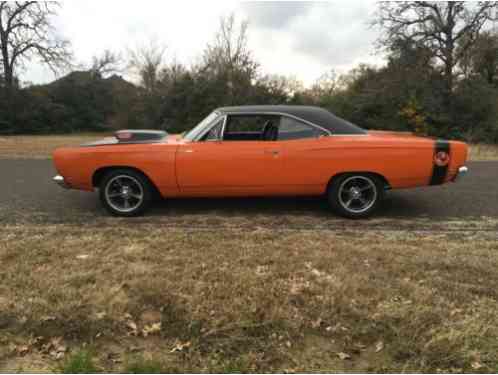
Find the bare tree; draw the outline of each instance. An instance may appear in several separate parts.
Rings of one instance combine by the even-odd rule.
[[[313,84],[310,90],[311,95],[315,98],[326,96],[330,96],[337,92],[341,87],[340,76],[333,70],[329,70],[329,71],[321,75]]]
[[[55,73],[60,69],[67,66],[71,58],[70,42],[58,36],[51,22],[58,6],[57,2],[38,2],[34,1],[22,2],[17,2],[0,1],[0,42],[2,73],[5,84],[8,88],[12,88],[14,84],[17,70],[23,67],[26,62],[36,58],[46,65]]]
[[[234,86],[241,80],[250,84],[255,77],[258,65],[254,60],[251,52],[248,47],[247,31],[248,27],[248,22],[244,21],[237,23],[234,15],[232,14],[227,17],[220,17],[220,27],[213,43],[208,45],[204,54],[204,65],[208,72],[218,75],[226,75],[229,97],[233,98],[234,90]]]
[[[110,50],[106,49],[100,56],[94,56],[92,59],[92,64],[90,70],[93,74],[102,76],[116,72],[120,72],[122,69],[123,59],[121,55]]]
[[[161,79],[160,74],[162,70],[164,61],[164,56],[166,49],[166,47],[154,41],[150,41],[148,45],[143,45],[135,49],[129,51],[129,66],[134,73],[138,76],[141,85],[150,93],[156,91],[158,83]]]
[[[451,96],[454,84],[454,70],[462,58],[466,50],[472,46],[487,21],[496,19],[498,2],[443,2],[416,1],[412,2],[380,2],[377,18],[374,23],[382,28],[384,33],[380,40],[382,46],[389,47],[398,40],[409,39],[431,49],[433,54],[443,65],[446,88],[446,93],[448,100]]]

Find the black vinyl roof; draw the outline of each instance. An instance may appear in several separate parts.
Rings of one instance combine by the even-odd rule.
[[[349,122],[334,115],[325,109],[313,106],[271,105],[251,105],[249,106],[242,106],[222,107],[217,109],[217,111],[226,113],[249,114],[285,114],[299,118],[319,126],[328,130],[333,134],[349,135],[352,134],[366,134],[365,130]]]

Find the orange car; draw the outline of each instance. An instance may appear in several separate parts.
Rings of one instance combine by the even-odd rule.
[[[352,218],[367,217],[378,207],[386,190],[443,184],[455,180],[466,172],[467,145],[457,141],[435,140],[397,132],[366,131],[320,108],[304,106],[242,106],[218,108],[183,136],[172,136],[163,131],[125,130],[116,132],[114,137],[76,147],[56,149],[53,158],[58,174],[53,180],[64,187],[92,191],[97,187],[103,205],[112,215],[131,216],[144,212],[150,205],[155,191],[163,197],[266,196],[279,195],[326,195],[332,207],[341,215]]]

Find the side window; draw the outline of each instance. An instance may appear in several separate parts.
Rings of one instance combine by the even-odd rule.
[[[201,139],[201,141],[213,141],[220,140],[221,138],[221,133],[222,131],[224,118],[222,118],[214,125],[211,128]]]
[[[224,140],[229,141],[257,141],[264,140],[263,137],[264,130],[268,127],[268,122],[274,122],[278,124],[278,116],[260,115],[228,115],[227,122],[224,133]]]
[[[280,122],[278,133],[278,140],[291,140],[311,138],[316,138],[327,135],[325,131],[292,118],[284,116],[282,116]]]

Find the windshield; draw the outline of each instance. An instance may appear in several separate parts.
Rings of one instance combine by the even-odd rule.
[[[188,132],[187,132],[183,138],[189,141],[193,141],[194,140],[202,133],[204,129],[216,119],[219,115],[220,114],[216,112],[212,112],[197,125],[192,129]]]

